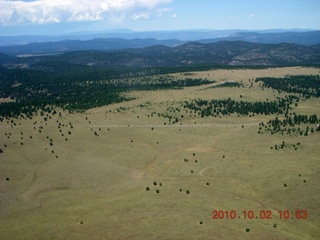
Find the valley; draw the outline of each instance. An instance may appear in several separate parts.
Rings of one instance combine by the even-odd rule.
[[[318,92],[320,68],[293,66],[285,67],[253,69],[205,69],[201,71],[180,71],[129,77],[131,73],[118,71],[126,77],[91,81],[75,78],[70,81],[62,76],[60,90],[53,83],[33,82],[26,77],[19,86],[14,85],[7,86],[5,102],[9,96],[20,100],[21,105],[9,111],[3,108],[0,126],[0,239],[296,239],[317,239],[320,234],[319,228],[320,166],[319,152],[320,142],[320,106]],[[291,81],[291,89],[284,89],[261,78],[274,78],[277,82]],[[29,109],[28,97],[33,94],[42,101],[37,108]],[[115,101],[105,102],[104,94],[109,93],[105,85],[112,86]],[[42,76],[37,72],[22,72],[20,76]],[[68,83],[74,91],[63,92],[61,86]],[[72,102],[80,96],[83,101]],[[12,76],[20,72],[12,70]]]

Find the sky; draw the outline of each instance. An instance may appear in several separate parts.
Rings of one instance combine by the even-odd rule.
[[[231,29],[252,30],[281,29],[291,29],[295,28],[320,30],[320,0],[0,0],[0,35],[45,34],[55,35],[85,31],[102,31],[118,29],[129,29],[135,31],[150,31],[200,29],[221,30]]]

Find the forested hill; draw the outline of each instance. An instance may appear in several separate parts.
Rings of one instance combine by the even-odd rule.
[[[287,43],[275,44],[268,44],[252,43],[240,41],[232,42],[226,40],[221,42],[204,44],[196,42],[191,42],[175,47],[170,47],[159,45],[138,49],[126,49],[114,51],[78,51],[61,54],[44,56],[23,57],[17,58],[0,55],[0,63],[3,68],[21,68],[54,72],[57,71],[70,71],[73,69],[85,68],[94,69],[99,68],[118,69],[129,68],[140,69],[166,67],[207,66],[247,66],[251,67],[280,66],[307,65],[320,65],[320,45],[306,46]]]
[[[163,45],[172,47],[180,45],[186,42],[175,40],[159,40],[151,38],[143,39],[138,38],[132,39],[110,38],[98,38],[90,40],[83,41],[77,40],[66,40],[54,42],[45,42],[16,45],[8,46],[0,46],[0,52],[4,53],[4,54],[13,56],[34,55],[41,55],[63,53],[74,51],[83,51],[92,50],[105,51],[125,49],[132,48],[142,48],[151,46],[156,45]]]

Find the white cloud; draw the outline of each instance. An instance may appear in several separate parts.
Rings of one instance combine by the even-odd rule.
[[[179,17],[175,14],[174,14],[170,17],[173,19],[175,19]]]
[[[171,2],[173,0],[48,0],[18,1],[0,0],[0,25],[4,26],[24,24],[32,23],[33,24],[38,24],[64,22],[89,21],[108,19],[115,14],[118,15],[131,15],[133,19],[148,19],[150,16],[150,12],[162,12],[167,11],[166,8],[156,8],[160,6]],[[132,12],[136,12],[140,12],[132,15]]]
[[[142,12],[144,13],[136,13],[132,15],[132,19],[136,20],[143,19],[148,19],[150,18],[150,14],[146,12]]]
[[[154,11],[161,13],[165,12],[169,12],[173,10],[170,8],[159,8]]]
[[[252,14],[251,14],[247,17],[250,19],[251,19],[255,16]]]

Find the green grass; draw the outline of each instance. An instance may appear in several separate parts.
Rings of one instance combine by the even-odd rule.
[[[320,162],[319,157],[320,136],[317,132],[308,136],[282,136],[278,134],[257,134],[259,122],[274,118],[270,116],[238,117],[234,115],[221,118],[201,118],[187,116],[175,125],[164,125],[165,118],[159,117],[148,117],[153,111],[163,113],[168,106],[179,107],[184,99],[191,99],[199,97],[221,99],[243,95],[247,101],[274,97],[271,90],[261,92],[256,85],[254,89],[240,88],[238,93],[235,88],[205,89],[201,86],[177,90],[127,93],[140,98],[131,101],[89,110],[85,113],[69,114],[64,112],[62,117],[56,116],[44,123],[39,115],[32,120],[14,120],[18,125],[12,128],[8,122],[1,123],[0,142],[4,152],[0,154],[0,239],[316,239],[319,234],[319,170]],[[246,82],[245,78],[269,75],[267,70],[242,70],[229,72],[224,69],[225,73],[207,72],[196,73],[200,76],[208,74],[218,81],[224,78]],[[306,209],[309,215],[307,220],[279,219],[278,211]],[[312,99],[300,103],[296,110],[304,114],[319,114],[318,100]],[[257,216],[261,210],[271,210],[273,219],[243,219],[243,212],[253,210]],[[235,211],[242,218],[230,219],[212,219],[212,210]],[[302,147],[295,151],[288,149],[276,151],[269,148],[283,141],[290,143],[300,142]],[[272,74],[280,76],[299,72],[296,68],[274,69]],[[62,128],[63,137],[59,131],[56,120],[66,125]],[[302,73],[319,71],[314,69],[300,69]],[[127,108],[121,112],[116,111],[120,106]],[[31,124],[37,120],[36,130]],[[4,133],[12,133],[9,140]],[[42,134],[37,130],[43,125]],[[73,126],[72,130],[68,125],[70,121]],[[147,104],[142,109],[139,104]],[[178,117],[181,113],[171,113]],[[49,138],[54,143],[51,147]]]

